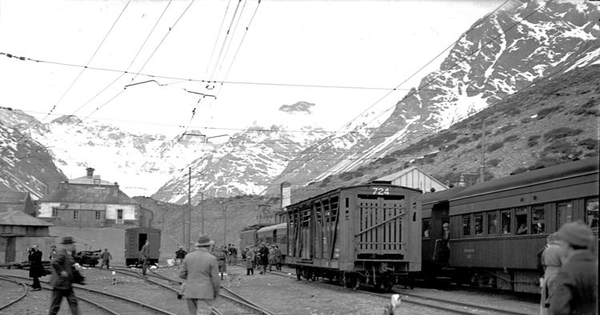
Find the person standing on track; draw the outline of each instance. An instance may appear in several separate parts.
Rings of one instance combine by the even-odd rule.
[[[209,252],[209,247],[214,243],[207,235],[201,235],[195,245],[195,250],[187,255],[183,260],[179,273],[179,277],[185,280],[182,293],[186,299],[189,311],[191,315],[210,315],[212,309],[213,301],[218,297],[220,288],[220,279],[217,258]]]
[[[179,246],[179,248],[175,253],[175,262],[179,269],[181,263],[187,254],[188,253],[184,250],[183,246]]]
[[[112,256],[106,247],[104,251],[105,252],[102,252],[100,256],[102,260],[102,262],[100,268],[101,269],[104,267],[102,266],[106,266],[107,270],[109,269],[110,261],[112,258]]]
[[[146,240],[145,244],[140,251],[140,259],[142,262],[142,273],[145,277],[148,267],[150,258],[150,241]]]
[[[33,244],[29,251],[28,260],[30,264],[29,277],[33,278],[32,289],[34,291],[40,291],[41,289],[39,278],[46,275],[45,270],[42,263],[42,258],[43,254],[38,248],[36,244]]]
[[[54,259],[52,262],[52,271],[51,284],[53,288],[49,315],[57,315],[59,312],[63,297],[66,298],[72,314],[76,315],[80,314],[78,306],[78,302],[73,290],[72,284],[74,279],[73,274],[74,263],[73,254],[75,251],[75,247],[73,238],[69,236],[65,236],[61,242],[62,248],[58,250]]]
[[[598,258],[597,253],[592,252],[593,242],[597,242],[597,238],[593,233],[591,228],[583,222],[571,222],[563,225],[558,232],[558,236],[562,241],[565,260],[555,280],[555,291],[550,293],[548,314],[556,315],[571,314],[597,314],[598,300]]]
[[[547,244],[541,254],[540,263],[544,272],[543,276],[540,281],[541,285],[541,315],[548,315],[548,305],[549,307],[548,297],[553,294],[556,289],[556,277],[562,265],[563,251],[563,247],[561,246],[557,231],[547,237]]]

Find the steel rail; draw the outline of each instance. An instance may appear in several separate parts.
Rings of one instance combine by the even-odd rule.
[[[18,281],[4,276],[0,276],[0,280],[6,281],[8,282],[12,282],[23,286],[24,290],[23,294],[12,301],[8,302],[7,304],[3,305],[0,306],[0,310],[4,309],[18,302],[27,296],[28,292],[28,290],[27,285],[23,282]]]

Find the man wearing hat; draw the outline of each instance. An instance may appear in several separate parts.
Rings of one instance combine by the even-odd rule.
[[[50,310],[49,314],[52,315],[58,314],[63,297],[67,299],[72,315],[79,315],[78,302],[73,290],[72,284],[73,282],[73,265],[75,262],[73,256],[75,249],[74,241],[72,237],[66,235],[61,242],[62,246],[57,252],[52,263],[52,269],[51,284],[53,288]]]
[[[551,293],[548,299],[549,305],[548,314],[558,315],[567,314],[597,314],[598,288],[598,264],[597,255],[591,251],[592,243],[597,241],[590,227],[582,222],[571,222],[563,225],[558,232],[558,236],[562,241],[564,257],[563,264],[555,280],[555,291]]]
[[[182,292],[186,299],[189,311],[191,315],[207,315],[211,314],[212,304],[219,294],[220,284],[219,272],[217,258],[210,253],[208,248],[215,243],[207,236],[201,235],[195,245],[195,250],[184,257],[179,273],[179,277],[185,280]]]

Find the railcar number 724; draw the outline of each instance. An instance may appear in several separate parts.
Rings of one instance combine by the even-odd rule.
[[[379,187],[372,187],[374,196],[375,195],[389,195],[389,188]]]

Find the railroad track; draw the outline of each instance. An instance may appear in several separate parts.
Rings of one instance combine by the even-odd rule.
[[[221,298],[216,301],[215,300],[213,314],[218,315],[233,314],[248,314],[271,315],[275,315],[275,314],[236,293],[222,285],[219,297]],[[115,268],[115,272],[143,279],[150,283],[164,288],[171,291],[175,294],[180,293],[180,284],[183,282],[178,279],[174,279],[153,271],[148,272],[145,277],[135,270],[120,268]],[[174,283],[178,287],[173,287]]]
[[[0,286],[2,290],[4,296],[8,296],[8,301],[4,304],[0,305],[0,311],[7,308],[23,299],[27,296],[28,289],[26,284],[15,279],[8,277],[0,276],[0,281],[9,282],[10,288],[5,288],[4,285]],[[18,287],[20,286],[24,287],[21,289],[13,289],[14,287]]]
[[[508,310],[490,306],[467,303],[417,294],[406,293],[405,291],[391,290],[395,293],[400,294],[402,302],[440,310],[457,314],[470,315],[479,315],[483,314],[488,315],[533,315],[530,313],[521,312],[512,310]],[[373,292],[368,290],[358,289],[359,292],[379,297],[386,301],[390,300],[390,294]],[[294,279],[297,279],[294,272],[278,271],[268,271],[269,273]],[[329,285],[345,289],[340,286],[321,281],[310,281],[325,285]]]
[[[78,300],[83,301],[100,309],[105,313],[114,315],[141,314],[177,315],[175,313],[150,305],[144,302],[138,301],[118,295],[93,289],[86,288],[78,285],[74,285],[74,290]],[[12,275],[2,275],[3,278],[8,278],[26,280],[30,280],[28,277]],[[41,281],[43,290],[51,291],[52,289],[49,284],[49,281]]]

